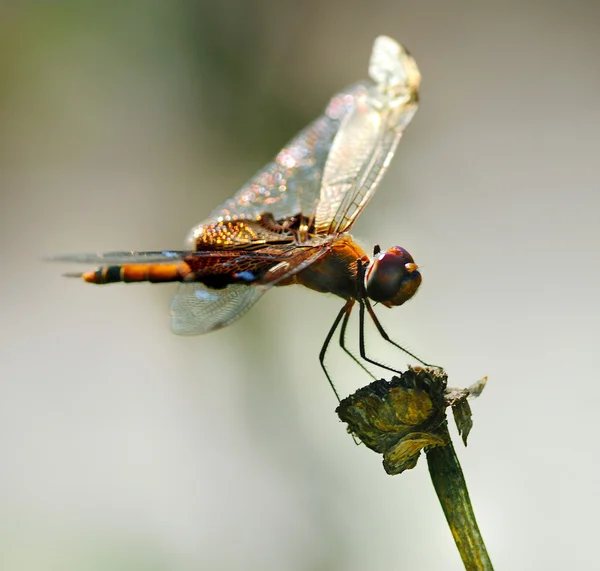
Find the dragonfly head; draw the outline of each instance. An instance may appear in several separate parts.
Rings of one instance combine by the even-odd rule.
[[[366,293],[371,300],[379,302],[388,307],[400,306],[415,294],[421,283],[421,275],[411,255],[403,248],[396,246],[374,256],[366,271],[365,278]]]

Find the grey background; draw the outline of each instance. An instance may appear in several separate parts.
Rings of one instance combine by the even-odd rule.
[[[123,285],[99,289],[59,277],[64,268],[39,262],[42,255],[65,252],[179,248],[187,231],[274,155],[287,139],[319,113],[335,90],[364,76],[373,38],[385,32],[409,47],[423,74],[421,106],[379,191],[352,231],[366,246],[403,244],[421,265],[424,281],[419,294],[404,307],[378,311],[392,335],[418,354],[447,368],[453,385],[464,386],[487,374],[490,385],[474,406],[476,424],[467,449],[458,448],[482,531],[497,569],[596,569],[598,472],[596,411],[600,392],[597,362],[598,266],[598,133],[600,129],[599,10],[597,2],[474,2],[309,1],[131,2],[3,2],[0,14],[0,320],[0,568],[14,570],[79,569],[193,570],[202,569],[312,570],[461,569],[460,562],[428,478],[425,461],[401,477],[386,477],[376,454],[353,444],[334,414],[335,402],[316,359],[341,300],[292,287],[271,292],[243,319],[228,329],[200,338],[177,338],[168,329],[168,303],[175,286]],[[348,394],[369,380],[347,359],[333,350],[329,359],[341,393]],[[370,334],[369,349],[401,367],[406,361]]]

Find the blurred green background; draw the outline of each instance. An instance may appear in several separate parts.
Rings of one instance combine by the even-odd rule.
[[[95,570],[450,570],[462,568],[423,463],[401,477],[386,477],[376,454],[353,444],[334,414],[335,400],[316,361],[322,340],[342,302],[293,287],[271,292],[233,327],[201,338],[179,338],[169,333],[168,306],[175,285],[96,288],[60,278],[62,267],[38,262],[43,255],[69,252],[179,248],[187,232],[274,155],[294,133],[319,114],[334,91],[365,76],[373,38],[384,33],[404,43],[415,56],[423,76],[421,106],[378,193],[353,229],[369,251],[373,244],[406,246],[422,267],[423,287],[406,307],[378,311],[390,333],[417,354],[446,367],[453,385],[465,386],[487,373],[490,385],[474,406],[476,424],[467,449],[458,449],[485,540],[497,569],[590,569],[596,566],[599,463],[596,452],[598,383],[599,200],[598,137],[600,130],[600,7],[596,1],[454,2],[235,0],[221,1],[21,1],[0,4],[0,253],[4,269],[0,287],[0,569],[20,571],[60,569]],[[370,381],[335,348],[328,359],[343,395]],[[373,333],[368,348],[388,362],[404,367],[405,357],[392,352]]]

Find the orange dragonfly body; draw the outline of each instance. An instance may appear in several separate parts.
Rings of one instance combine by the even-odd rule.
[[[372,261],[347,232],[372,196],[392,158],[403,131],[417,110],[420,75],[414,60],[403,47],[388,37],[379,37],[375,42],[369,68],[370,78],[345,89],[331,99],[324,114],[294,137],[265,168],[260,171],[229,200],[212,212],[209,218],[190,230],[185,251],[121,252],[59,256],[53,260],[97,264],[99,269],[81,274],[68,274],[98,285],[119,282],[181,282],[171,304],[171,326],[175,333],[185,335],[199,334],[222,328],[240,317],[271,287],[299,284],[319,292],[332,293],[346,300],[331,329],[321,350],[320,361],[331,383],[324,365],[325,352],[341,321],[340,344],[350,354],[344,345],[345,328],[355,302],[360,304],[360,353],[365,360],[389,368],[366,356],[364,348],[364,311],[368,311],[380,333],[393,344],[375,317],[369,300],[391,307],[400,305],[413,296],[421,282],[421,276],[411,255],[398,245],[382,253],[376,246]]]

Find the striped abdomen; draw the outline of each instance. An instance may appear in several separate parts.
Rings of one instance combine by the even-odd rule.
[[[254,252],[242,252],[233,250],[222,252],[193,252],[179,260],[175,260],[171,263],[135,263],[100,267],[96,270],[79,275],[88,283],[100,284],[142,282],[160,283],[169,282],[201,282],[214,289],[221,289],[231,284],[240,283],[250,284],[260,280],[267,271],[289,256],[282,256],[278,253]]]
[[[129,264],[109,266],[98,268],[97,270],[84,273],[80,276],[87,282],[97,284],[107,284],[121,282],[149,282],[153,283],[174,282],[184,281],[185,277],[190,274],[191,270],[188,264],[184,262],[180,262],[172,264]]]

